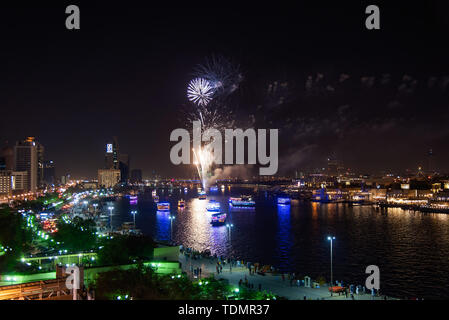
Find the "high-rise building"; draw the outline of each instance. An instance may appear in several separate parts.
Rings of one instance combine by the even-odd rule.
[[[117,137],[113,137],[112,141],[106,144],[105,165],[104,169],[120,170],[121,177],[120,182],[127,184],[129,180],[129,170],[130,166],[129,161],[129,155],[120,153]]]
[[[47,185],[52,185],[56,183],[55,166],[53,161],[51,159],[50,161],[46,161],[44,162],[43,175],[43,183]]]
[[[11,177],[12,189],[14,191],[28,191],[28,172],[24,171],[13,171],[11,174],[12,179]]]
[[[344,168],[341,162],[338,160],[330,158],[328,158],[327,161],[327,175],[330,176],[334,176],[334,177],[338,176],[342,174],[344,170]]]
[[[110,188],[115,186],[116,185],[120,182],[120,170],[112,169],[99,169],[98,172],[98,187]]]
[[[142,170],[140,169],[133,169],[131,172],[131,182],[134,183],[141,183],[142,181]]]
[[[26,171],[19,172],[8,170],[0,170],[0,194],[5,195],[11,195],[14,191],[18,191],[22,192],[27,190],[28,186],[27,180],[28,174]]]
[[[118,170],[119,168],[119,147],[118,142],[116,137],[114,137],[112,142],[107,143],[106,147],[105,162],[105,169],[114,169]]]
[[[11,171],[4,170],[0,170],[0,195],[7,195],[11,194],[12,189],[11,186]]]
[[[61,176],[60,182],[63,186],[64,185],[70,182],[70,174],[65,174],[67,175]]]
[[[14,168],[14,149],[11,147],[5,147],[0,150],[0,170],[13,170]]]
[[[129,156],[126,154],[119,154],[119,168],[121,175],[121,182],[126,184],[129,180]]]
[[[33,137],[29,137],[23,141],[17,142],[14,148],[14,171],[27,171],[27,191],[36,192],[37,188],[39,184],[39,179],[43,176],[38,172],[40,171],[39,167],[40,167],[39,161],[42,161],[43,151],[43,147],[36,142]]]
[[[39,143],[36,142],[37,152],[38,169],[37,172],[37,186],[40,187],[44,184],[44,146]]]

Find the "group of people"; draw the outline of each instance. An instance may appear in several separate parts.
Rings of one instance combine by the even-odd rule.
[[[365,294],[369,293],[371,295],[371,299],[374,300],[376,296],[380,296],[380,290],[377,290],[373,288],[372,289],[368,291],[368,290],[365,286],[359,285],[355,285],[351,284],[347,287],[344,287],[343,281],[336,281],[337,285],[345,288],[343,292],[343,293],[347,299],[348,295],[353,301],[355,298],[354,294],[355,295]],[[387,298],[385,295],[384,297],[385,301]]]
[[[240,288],[241,287],[244,286],[250,289],[254,289],[254,284],[249,282],[246,276],[245,275],[244,280],[240,279],[238,284]],[[260,291],[262,290],[262,286],[260,282],[258,285],[258,290]]]

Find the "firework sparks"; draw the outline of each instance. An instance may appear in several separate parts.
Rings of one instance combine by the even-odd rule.
[[[243,75],[240,71],[238,66],[222,56],[213,56],[205,60],[207,61],[203,64],[198,65],[195,70],[195,74],[196,76],[207,80],[214,89],[214,93],[217,98],[224,98],[226,97],[238,89],[240,83],[243,79]]]
[[[199,176],[203,187],[203,190],[206,190],[208,177],[208,174],[213,163],[214,159],[213,153],[212,153],[210,149],[210,145],[206,145],[203,147],[198,148],[198,150],[193,149],[192,148],[195,159],[194,163],[198,171]]]
[[[189,83],[187,91],[187,96],[190,101],[200,106],[205,106],[211,101],[213,97],[214,91],[213,85],[207,80],[202,78],[195,78]]]

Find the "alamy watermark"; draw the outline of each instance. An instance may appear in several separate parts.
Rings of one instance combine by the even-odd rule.
[[[212,128],[201,132],[201,125],[200,121],[193,121],[192,139],[188,130],[181,128],[173,130],[170,136],[170,140],[179,142],[171,148],[170,155],[171,162],[176,165],[183,164],[192,164],[191,159],[192,142],[193,146],[193,150],[200,150],[203,142],[207,143],[213,158],[214,164],[223,164],[223,142],[225,147],[224,164],[258,164],[266,167],[259,167],[259,175],[273,175],[277,173],[278,169],[278,129],[269,129],[269,142],[267,139],[267,129],[248,129],[224,129],[225,136],[223,140],[222,134],[219,130]],[[247,142],[248,149],[247,156],[247,162],[245,163],[245,139]],[[234,163],[234,139],[235,145],[236,154]],[[269,145],[269,153],[267,153],[267,145]]]

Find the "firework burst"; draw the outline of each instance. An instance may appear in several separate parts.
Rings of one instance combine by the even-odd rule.
[[[207,106],[212,99],[214,93],[214,89],[210,82],[203,78],[194,78],[189,84],[187,90],[187,96],[190,101],[200,106]]]

